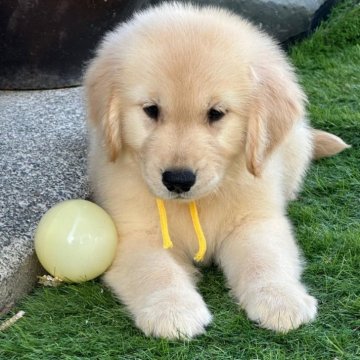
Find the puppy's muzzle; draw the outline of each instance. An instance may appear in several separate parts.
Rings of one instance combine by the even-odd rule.
[[[185,169],[172,169],[170,170],[166,170],[162,175],[162,181],[165,186],[169,191],[174,192],[179,194],[184,192],[188,192],[195,183],[196,179],[196,175],[191,170]]]

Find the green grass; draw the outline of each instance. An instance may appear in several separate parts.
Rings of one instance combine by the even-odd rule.
[[[248,320],[244,314],[229,297],[222,274],[215,268],[207,269],[200,284],[200,290],[214,315],[214,321],[206,334],[191,341],[169,341],[145,338],[135,327],[127,312],[100,283],[95,281],[79,285],[68,285],[57,288],[38,288],[16,306],[12,314],[19,310],[26,310],[26,316],[0,335],[0,359],[190,359],[360,359],[360,320],[360,288],[359,284],[360,260],[360,78],[360,8],[355,1],[347,0],[338,5],[329,20],[309,39],[293,47],[289,51],[310,100],[309,111],[313,124],[317,127],[331,131],[343,137],[353,148],[335,157],[317,162],[312,166],[299,200],[290,205],[289,212],[296,229],[297,237],[307,260],[307,267],[303,277],[310,290],[319,300],[319,313],[316,321],[286,335],[277,334],[259,328]],[[9,314],[0,318],[4,320]]]

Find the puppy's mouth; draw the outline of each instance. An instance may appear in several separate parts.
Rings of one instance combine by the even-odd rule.
[[[187,202],[195,201],[210,195],[211,194],[216,192],[218,187],[216,186],[209,186],[203,187],[201,186],[195,187],[189,191],[177,193],[177,192],[167,190],[163,185],[161,188],[155,189],[150,187],[151,192],[156,196],[154,197],[160,198],[164,200],[169,200],[182,202],[186,203]]]
[[[197,189],[194,189],[191,191],[183,193],[176,193],[168,191],[165,190],[165,191],[155,195],[160,198],[164,200],[172,200],[187,203],[187,202],[196,201],[217,192],[218,186],[214,186],[216,187],[205,188],[201,188],[201,190]]]
[[[183,202],[195,200],[195,197],[191,196],[191,194],[187,193],[178,193],[168,192],[168,196],[166,196],[166,199],[171,200],[172,200],[185,201]]]

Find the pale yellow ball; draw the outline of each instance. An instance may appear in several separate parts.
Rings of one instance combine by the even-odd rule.
[[[97,277],[103,273],[111,264],[114,258],[117,244],[117,233],[116,228],[110,216],[99,206],[89,201],[83,200],[70,200],[59,203],[52,208],[41,218],[35,233],[35,250],[40,262],[49,273],[65,281],[74,282],[83,282]]]

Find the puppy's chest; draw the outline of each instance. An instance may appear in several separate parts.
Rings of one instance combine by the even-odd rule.
[[[190,257],[194,257],[199,248],[199,240],[196,234],[195,224],[191,216],[189,206],[185,204],[180,206],[178,205],[172,205],[168,206],[168,223],[169,233],[172,239],[174,246],[174,251],[179,251],[187,253]],[[199,221],[206,240],[207,249],[205,258],[212,256],[218,243],[221,242],[223,234],[221,230],[223,227],[223,216],[216,216],[211,208],[202,207],[198,207],[198,211]]]

